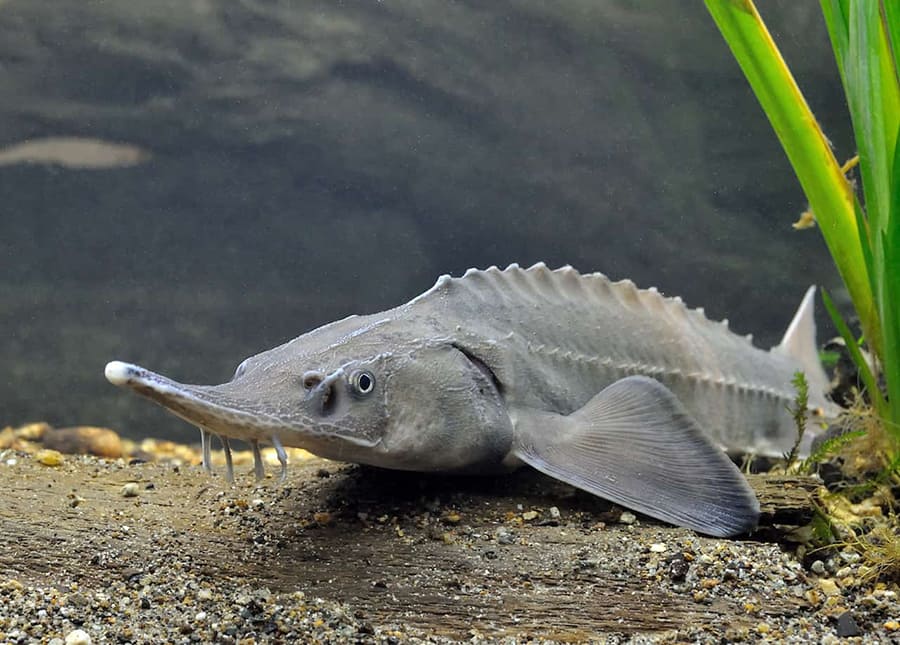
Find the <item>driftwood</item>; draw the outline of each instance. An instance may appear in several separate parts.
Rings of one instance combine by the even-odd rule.
[[[103,462],[92,458],[70,457],[58,468],[45,467],[20,452],[15,465],[0,465],[0,573],[24,584],[64,586],[77,581],[82,588],[100,588],[189,555],[186,566],[225,585],[246,581],[276,591],[295,590],[345,603],[377,625],[403,624],[406,629],[456,638],[478,633],[493,636],[526,634],[575,641],[597,633],[659,632],[690,625],[753,625],[761,616],[800,611],[803,599],[758,597],[755,617],[748,615],[739,594],[698,597],[692,588],[678,588],[676,567],[690,568],[694,547],[716,541],[639,517],[633,525],[621,524],[621,509],[529,471],[496,478],[460,478],[380,471],[316,460],[293,465],[286,485],[270,479],[258,487],[245,472],[233,488],[193,467]],[[772,536],[772,525],[802,525],[812,516],[811,492],[817,484],[809,479],[751,477],[763,507],[763,535]],[[727,548],[758,556],[762,568],[779,547],[753,539],[720,542]],[[124,497],[122,486],[136,481],[137,497]],[[646,572],[657,558],[658,573]],[[665,545],[667,556],[658,556],[659,544]]]

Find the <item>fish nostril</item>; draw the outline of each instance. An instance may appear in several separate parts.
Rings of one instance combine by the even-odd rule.
[[[334,385],[334,382],[330,382],[321,387],[322,391],[320,401],[322,416],[328,416],[333,413],[337,405],[337,392]]]
[[[302,379],[302,385],[304,389],[308,391],[313,389],[319,385],[324,380],[324,376],[322,373],[314,371],[308,371],[303,374]]]

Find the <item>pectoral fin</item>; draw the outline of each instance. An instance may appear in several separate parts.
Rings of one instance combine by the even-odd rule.
[[[513,453],[524,462],[546,474],[589,492],[658,519],[714,536],[728,536],[748,531],[756,526],[760,507],[752,490],[737,468],[720,449],[711,443],[672,392],[656,380],[638,375],[618,380],[599,393],[580,409],[566,416],[535,410],[513,410],[516,435]]]

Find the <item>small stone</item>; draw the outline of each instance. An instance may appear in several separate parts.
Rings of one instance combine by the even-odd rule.
[[[900,631],[900,622],[895,620],[891,620],[884,623],[884,628],[888,631]]]
[[[14,591],[22,591],[24,588],[23,584],[16,579],[10,579],[2,585],[3,589]]]
[[[43,437],[43,443],[44,447],[68,454],[90,454],[102,457],[115,459],[121,457],[123,453],[121,440],[118,434],[111,429],[91,426],[80,426],[46,431]]]
[[[66,635],[65,640],[65,645],[91,645],[92,640],[89,634],[83,630],[79,629],[76,629]]]
[[[823,560],[816,560],[810,565],[810,570],[817,575],[824,575],[826,570],[825,571],[825,566]]]
[[[649,551],[653,553],[664,553],[667,549],[667,545],[664,543],[654,543],[650,545]]]
[[[332,517],[329,512],[322,511],[314,513],[313,518],[316,523],[321,526],[325,526],[331,523]]]
[[[842,551],[839,555],[842,560],[847,564],[850,565],[857,563],[861,559],[861,555],[857,552],[853,551]]]
[[[770,626],[766,623],[762,622],[757,625],[756,630],[759,634],[768,634],[771,630]]]
[[[198,600],[207,601],[212,599],[212,593],[209,589],[201,588],[197,592],[196,596]]]
[[[633,513],[626,511],[621,514],[619,518],[619,522],[623,524],[630,525],[634,524],[637,518]]]
[[[442,521],[449,524],[457,524],[461,521],[462,517],[458,512],[454,511],[449,511],[442,517]]]
[[[852,575],[852,570],[850,566],[846,567],[843,567],[838,570],[835,575],[839,578],[846,578]]]
[[[539,514],[535,511],[531,510],[531,511],[524,512],[522,515],[522,519],[526,521],[531,521],[537,518]]]
[[[44,422],[38,422],[36,423],[30,423],[15,429],[14,433],[17,438],[33,442],[40,441],[47,431],[52,429],[50,425]]]
[[[847,611],[838,616],[836,632],[839,637],[844,638],[858,636],[862,633],[858,625],[850,612]]]
[[[669,566],[669,576],[672,581],[677,582],[684,580],[690,568],[690,563],[682,557],[676,557],[671,562]]]
[[[503,544],[513,544],[515,541],[515,535],[510,531],[504,527],[501,527],[496,530],[494,534],[496,539],[498,543]]]
[[[835,596],[840,595],[840,591],[836,583],[832,579],[828,578],[823,578],[818,581],[819,587],[826,596]]]
[[[64,459],[63,455],[57,450],[43,449],[34,454],[34,458],[37,462],[43,465],[53,467],[59,466],[63,463]]]
[[[128,482],[122,486],[120,491],[122,496],[127,498],[136,497],[139,495],[140,488],[137,482]]]
[[[700,586],[705,589],[709,589],[714,587],[720,584],[720,580],[713,578],[707,578],[700,581]]]
[[[557,506],[553,506],[549,508],[549,514],[551,518],[552,519],[559,520],[561,517],[561,513]]]

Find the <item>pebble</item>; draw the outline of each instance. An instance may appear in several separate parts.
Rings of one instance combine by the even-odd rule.
[[[553,506],[549,508],[549,514],[551,518],[557,520],[561,518],[561,514],[559,508],[555,506]]]
[[[862,633],[857,623],[849,611],[846,611],[837,618],[837,627],[836,631],[838,636],[842,638],[857,636],[861,635]]]
[[[835,596],[840,595],[840,590],[837,585],[832,579],[828,578],[819,579],[818,583],[821,590],[826,596]]]
[[[107,428],[88,426],[80,426],[50,430],[43,435],[43,444],[45,448],[52,449],[68,454],[90,454],[106,458],[116,459],[123,455],[122,442],[118,434],[114,431]]]
[[[667,545],[664,543],[654,543],[650,545],[649,551],[653,553],[664,553],[667,549]]]
[[[815,560],[810,567],[811,571],[817,575],[824,575],[826,571],[824,563],[822,560]]]
[[[513,544],[515,541],[515,535],[505,527],[501,527],[496,530],[494,534],[496,539],[498,543],[503,544]]]
[[[34,458],[37,462],[43,465],[53,467],[61,465],[64,461],[63,455],[58,450],[43,449],[34,454]]]
[[[65,640],[65,645],[91,645],[92,640],[89,634],[83,630],[79,629],[76,629],[66,635]]]
[[[537,512],[532,510],[533,511],[528,511],[523,513],[522,516],[523,520],[527,521],[531,521],[537,518],[538,517],[538,513]]]
[[[120,492],[122,496],[127,498],[136,497],[139,495],[140,488],[138,482],[128,482],[122,486]]]
[[[637,518],[633,513],[626,511],[621,514],[619,518],[619,522],[626,525],[631,525],[635,523]]]
[[[855,551],[843,551],[839,554],[840,558],[847,564],[850,565],[857,563],[861,559],[861,555]]]

